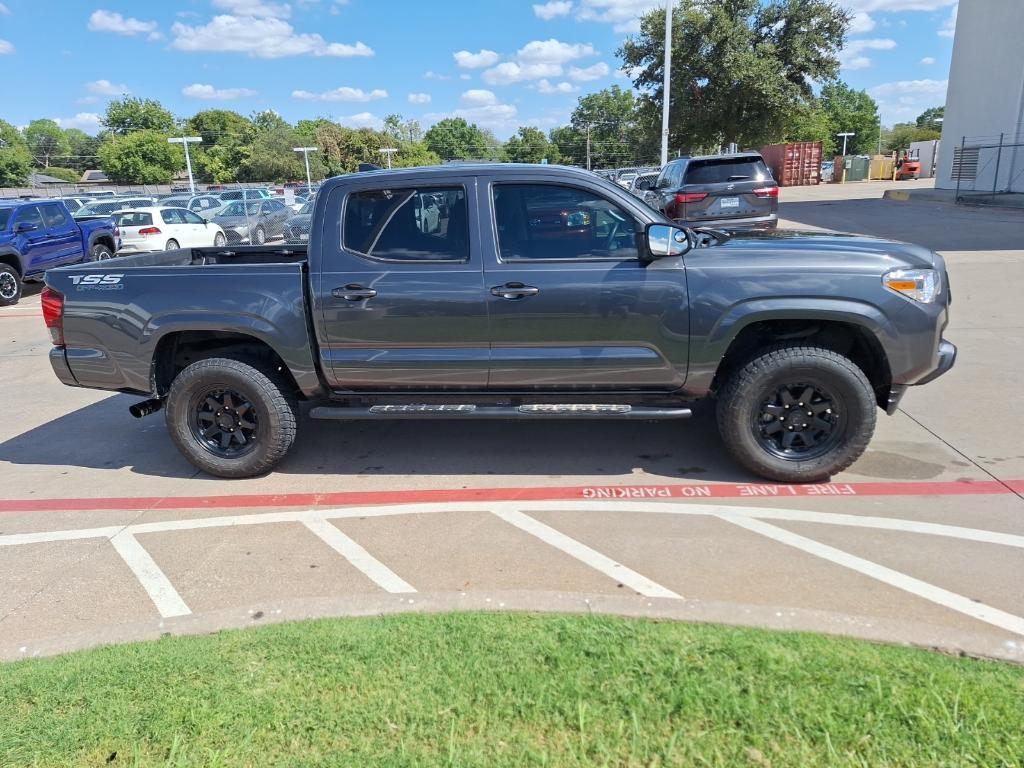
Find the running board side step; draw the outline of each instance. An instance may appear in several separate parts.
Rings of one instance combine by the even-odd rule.
[[[515,406],[480,406],[469,404],[404,404],[400,405],[377,405],[369,407],[339,407],[321,406],[310,409],[310,418],[322,420],[428,419],[433,418],[468,419],[529,419],[552,418],[613,419],[640,420],[689,418],[692,414],[690,408],[664,408],[635,406],[620,404],[534,404]]]

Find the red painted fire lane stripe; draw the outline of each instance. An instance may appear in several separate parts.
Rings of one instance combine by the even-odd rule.
[[[939,481],[927,482],[832,483],[816,485],[742,484],[684,484],[613,486],[588,486],[343,492],[175,497],[111,497],[56,499],[22,499],[0,500],[0,513],[59,511],[100,511],[104,510],[322,507],[435,502],[600,499],[845,497],[854,496],[941,496],[1010,494],[1024,491],[1024,481],[1012,481],[1005,484],[995,481]]]

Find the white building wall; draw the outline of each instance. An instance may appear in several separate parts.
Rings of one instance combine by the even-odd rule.
[[[964,136],[968,143],[998,144],[1000,133],[1005,134],[1007,142],[1024,142],[1024,0],[960,0],[936,176],[936,187],[954,189],[957,181],[951,174],[954,149],[959,147]],[[1024,192],[1024,146],[1002,152],[997,189]],[[994,182],[996,149],[982,149],[979,154],[978,179],[967,186],[982,190],[991,190]]]

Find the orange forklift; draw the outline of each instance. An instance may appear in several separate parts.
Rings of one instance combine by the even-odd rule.
[[[895,165],[895,171],[894,176],[895,180],[900,181],[910,179],[916,179],[920,178],[921,170],[921,162],[918,156],[910,156],[906,149]]]

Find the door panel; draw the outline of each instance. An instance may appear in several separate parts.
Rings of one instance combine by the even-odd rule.
[[[59,204],[44,204],[39,206],[53,250],[53,257],[50,265],[55,266],[79,261],[82,257],[81,248],[83,247],[80,231],[71,218]]]
[[[487,310],[479,248],[475,181],[471,178],[445,179],[442,185],[428,187],[431,194],[441,189],[450,203],[439,228],[432,223],[425,229],[416,214],[419,191],[414,177],[406,180],[371,181],[334,190],[325,207],[324,230],[318,238],[322,268],[315,302],[322,318],[318,331],[324,370],[333,373],[332,387],[338,390],[367,391],[485,389],[489,362]]]
[[[492,334],[492,361],[488,387],[499,390],[531,389],[562,390],[677,390],[684,382],[688,352],[688,313],[685,277],[681,262],[648,268],[639,261],[636,242],[643,225],[626,210],[604,198],[601,190],[577,186],[493,183],[494,222],[485,270]]]
[[[19,223],[25,222],[35,224],[38,229],[17,234],[15,239],[18,250],[22,255],[27,275],[44,271],[53,265],[56,252],[54,242],[47,229],[37,205],[20,208],[15,217],[11,227],[13,232]]]

